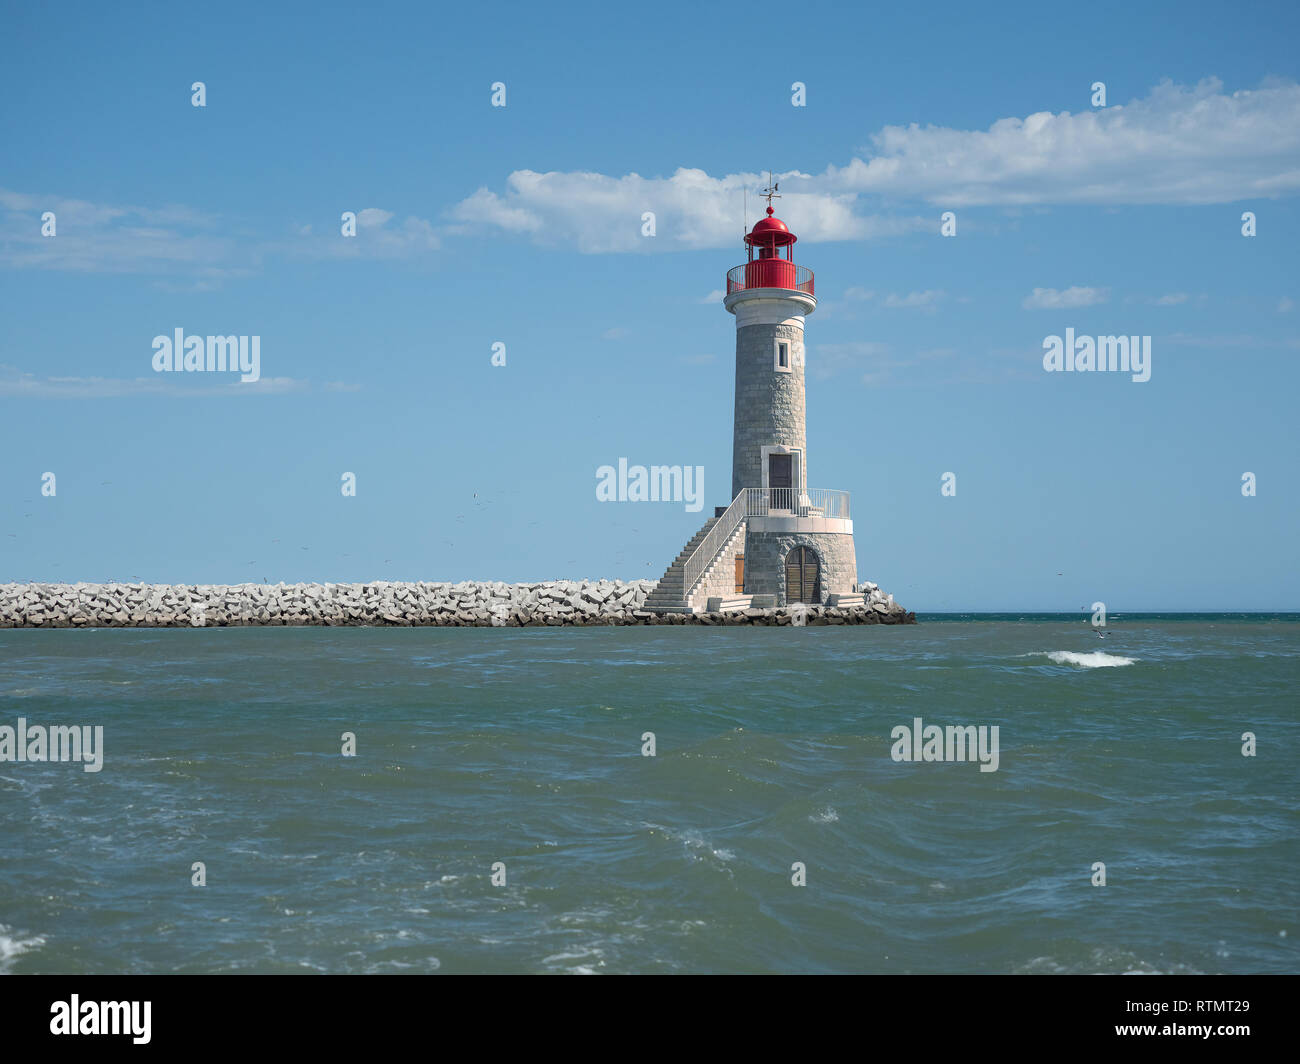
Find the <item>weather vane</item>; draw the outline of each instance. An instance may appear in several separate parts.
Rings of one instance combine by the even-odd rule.
[[[773,198],[781,198],[779,192],[779,183],[773,183],[773,172],[769,170],[769,186],[762,190],[761,194],[766,196],[768,203],[768,214],[773,213],[772,202]]]

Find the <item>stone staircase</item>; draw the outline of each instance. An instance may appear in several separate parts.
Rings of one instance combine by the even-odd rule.
[[[715,525],[720,518],[714,517],[709,519],[684,548],[666,570],[664,574],[648,595],[641,609],[659,613],[679,612],[688,613],[693,611],[687,602],[684,581],[684,567],[686,561]]]

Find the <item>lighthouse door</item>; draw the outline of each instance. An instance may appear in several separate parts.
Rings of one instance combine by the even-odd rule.
[[[819,565],[816,554],[808,547],[795,547],[788,555],[786,561],[786,605],[794,602],[817,603],[821,602]]]
[[[793,505],[793,485],[792,454],[769,454],[769,470],[770,508],[774,510],[790,510]]]

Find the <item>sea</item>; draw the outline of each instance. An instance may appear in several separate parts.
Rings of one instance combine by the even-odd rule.
[[[1300,969],[1300,615],[1111,615],[1102,639],[1085,618],[1044,615],[920,615],[916,626],[505,628],[234,628],[0,631],[0,727],[103,727],[99,771],[84,763],[0,760],[0,973],[1293,973]],[[918,727],[997,729],[997,759],[911,760]]]

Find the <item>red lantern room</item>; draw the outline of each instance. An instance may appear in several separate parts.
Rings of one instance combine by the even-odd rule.
[[[780,219],[775,218],[770,196],[766,217],[757,222],[744,238],[748,251],[748,262],[728,272],[727,294],[747,289],[764,288],[795,290],[814,294],[813,273],[793,262],[792,248],[797,238]]]

